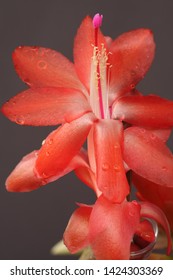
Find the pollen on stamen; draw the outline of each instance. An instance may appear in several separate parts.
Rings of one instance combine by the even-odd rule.
[[[95,14],[95,16],[93,18],[93,24],[94,28],[98,28],[101,27],[103,18],[103,15],[101,15],[99,13]]]

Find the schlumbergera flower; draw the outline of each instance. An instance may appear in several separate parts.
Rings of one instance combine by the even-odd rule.
[[[130,244],[135,233],[146,240],[149,232],[149,242],[154,237],[149,223],[140,222],[140,217],[148,217],[153,218],[163,226],[168,236],[168,254],[171,247],[169,227],[166,217],[158,207],[146,202],[139,203],[135,201],[129,202],[126,198],[130,191],[126,173],[129,169],[143,180],[148,180],[154,184],[159,184],[160,188],[172,188],[173,174],[173,155],[166,145],[173,123],[173,102],[152,94],[144,96],[135,88],[137,84],[144,76],[148,70],[153,60],[155,48],[152,32],[147,29],[139,29],[125,33],[113,40],[109,37],[104,37],[100,30],[102,22],[102,16],[96,14],[93,20],[89,17],[85,18],[78,30],[74,43],[74,64],[58,52],[46,48],[36,47],[18,47],[13,54],[13,59],[16,71],[20,77],[30,88],[26,90],[9,100],[2,108],[2,113],[11,120],[21,125],[61,125],[51,133],[44,141],[40,149],[25,156],[12,172],[6,182],[7,191],[30,191],[57,179],[74,169],[77,176],[95,191],[97,198],[96,203],[91,206],[80,204],[78,209],[72,215],[64,235],[64,241],[69,250],[73,253],[90,245],[97,259],[128,259],[130,255]],[[87,152],[82,147],[87,138]],[[146,191],[150,193],[150,184]]]

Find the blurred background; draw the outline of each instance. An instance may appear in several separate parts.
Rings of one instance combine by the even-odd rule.
[[[102,30],[104,34],[115,38],[123,32],[142,27],[153,29],[157,47],[155,60],[148,74],[138,87],[145,94],[154,93],[166,98],[173,99],[172,85],[173,75],[172,67],[173,57],[173,0],[167,0],[97,0],[89,0],[85,1],[75,0],[43,0],[33,1],[17,0],[13,1],[5,0],[0,0],[0,105],[19,92],[25,89],[26,85],[20,80],[14,70],[11,58],[12,51],[19,45],[36,45],[51,48],[59,51],[72,60],[73,46],[73,40],[77,29],[83,18],[87,15],[93,16],[98,12],[104,15]],[[0,131],[1,135],[0,142],[0,259],[57,259],[63,257],[55,257],[50,254],[50,249],[57,241],[61,239],[69,218],[76,207],[75,202],[92,203],[94,199],[93,193],[76,178],[72,173],[57,181],[30,193],[8,193],[5,189],[5,181],[8,175],[23,156],[33,150],[39,148],[42,141],[54,127],[27,127],[16,125],[0,114]],[[172,137],[169,142],[171,148]]]

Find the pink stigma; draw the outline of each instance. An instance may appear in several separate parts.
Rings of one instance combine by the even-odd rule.
[[[101,15],[99,13],[95,14],[95,16],[93,18],[93,24],[94,28],[98,28],[101,27],[103,18],[103,15]]]

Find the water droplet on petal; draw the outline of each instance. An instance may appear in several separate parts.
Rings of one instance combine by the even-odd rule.
[[[115,144],[114,147],[114,149],[117,149],[115,150],[119,149],[119,145],[117,144]]]
[[[135,76],[136,74],[136,72],[132,70],[131,73],[132,76]]]
[[[48,151],[46,151],[46,156],[49,156],[50,154],[50,152]]]
[[[42,178],[46,178],[45,179],[49,177],[44,171],[42,174]],[[45,180],[44,179],[44,181],[45,181]]]
[[[117,172],[121,171],[120,170],[120,167],[116,165],[114,165],[113,169]]]
[[[37,64],[38,68],[43,69],[43,70],[47,68],[47,64],[44,60],[40,60],[40,62],[39,60]]]
[[[156,139],[156,136],[153,132],[150,137],[152,138],[150,139],[154,139],[152,140]]]
[[[141,133],[145,133],[147,131],[143,128],[141,128],[140,131]]]
[[[16,123],[22,125],[25,123],[24,117],[22,116],[18,116],[20,117],[16,117]]]
[[[136,206],[139,205],[137,201],[135,200],[133,200],[132,203],[133,204]]]
[[[53,139],[51,137],[48,141],[48,143],[50,146],[53,142]]]
[[[166,171],[167,169],[164,165],[162,168],[163,171]]]
[[[130,209],[129,214],[131,217],[135,216],[135,211],[131,210]]]
[[[42,141],[42,145],[44,145],[46,140],[45,139]]]
[[[135,88],[135,84],[132,83],[130,86],[131,89],[134,89]]]
[[[105,163],[102,164],[102,169],[103,171],[107,171],[109,168],[109,164]]]

